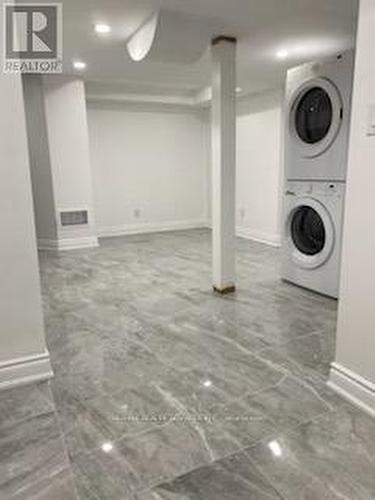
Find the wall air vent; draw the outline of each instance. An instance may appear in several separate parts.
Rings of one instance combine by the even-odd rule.
[[[61,225],[64,226],[88,225],[88,211],[86,210],[78,210],[76,211],[66,211],[60,212],[60,217]]]

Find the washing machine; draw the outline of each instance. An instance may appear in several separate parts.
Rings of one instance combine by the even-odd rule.
[[[287,181],[286,186],[284,205],[284,217],[282,261],[282,278],[287,281],[334,298],[338,297],[340,270],[342,232],[345,194],[345,183],[339,182],[309,181]]]
[[[323,62],[308,64],[289,70],[287,75],[285,109],[285,166],[286,178],[290,180],[319,180],[346,181],[349,130],[354,62],[354,51],[349,51]]]

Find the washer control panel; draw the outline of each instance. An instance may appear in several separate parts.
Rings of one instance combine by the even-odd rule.
[[[297,197],[306,196],[331,196],[340,197],[344,196],[345,190],[345,183],[339,182],[311,181],[291,181],[286,184],[284,192],[286,196],[299,196]]]

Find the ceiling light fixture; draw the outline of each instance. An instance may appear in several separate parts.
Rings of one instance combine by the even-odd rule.
[[[156,13],[144,24],[134,33],[127,43],[127,49],[130,56],[132,60],[137,62],[141,61],[146,58],[149,54],[154,44],[158,29],[160,21],[159,20],[159,13]]]
[[[278,51],[277,51],[276,55],[278,59],[285,59],[289,56],[289,52],[287,50],[283,49],[282,49]]]
[[[85,62],[81,61],[74,61],[73,64],[74,69],[81,71],[86,69],[87,66]]]
[[[96,33],[101,34],[107,34],[111,32],[111,28],[109,25],[102,23],[96,23],[94,27]]]
[[[238,93],[242,92],[243,89],[241,87],[237,87],[236,90],[237,94]]]

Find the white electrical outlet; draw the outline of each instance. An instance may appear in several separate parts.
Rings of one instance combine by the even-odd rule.
[[[375,134],[375,104],[370,104],[368,107],[368,116],[367,131],[367,135],[370,136],[374,136]]]

